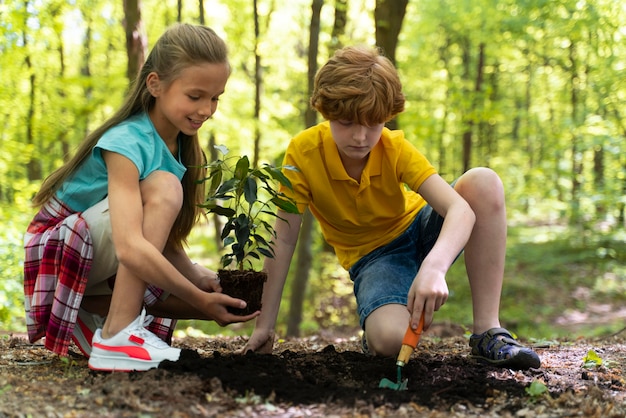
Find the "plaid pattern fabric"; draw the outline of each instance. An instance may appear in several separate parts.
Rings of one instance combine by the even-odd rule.
[[[62,356],[66,356],[91,267],[93,255],[93,248],[87,224],[79,213],[74,213],[54,197],[40,209],[31,222],[25,235],[24,288],[27,331],[31,343],[45,337],[44,347]],[[163,340],[170,343],[176,320],[164,318],[155,318],[148,328]],[[162,294],[162,290],[150,285],[144,296],[144,302],[148,305],[155,303]]]

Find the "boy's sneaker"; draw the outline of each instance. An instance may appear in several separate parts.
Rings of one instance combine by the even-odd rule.
[[[108,339],[102,339],[101,329],[96,330],[94,335],[91,354],[88,364],[90,369],[102,371],[143,371],[157,367],[163,360],[178,361],[181,350],[170,346],[154,334],[145,328],[153,320],[152,316],[146,316],[146,312],[143,308],[141,315],[124,329],[114,336]]]
[[[90,357],[92,348],[91,347],[93,336],[96,330],[103,327],[105,319],[99,315],[88,312],[79,307],[78,315],[72,336],[72,340],[84,355],[88,358]]]
[[[541,364],[539,356],[531,349],[523,346],[513,338],[509,332],[503,328],[493,328],[479,335],[473,334],[470,338],[469,344],[471,347],[471,356],[476,359],[499,367],[503,367],[520,370],[532,368],[539,368]]]

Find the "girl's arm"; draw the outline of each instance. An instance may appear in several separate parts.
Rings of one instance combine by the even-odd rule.
[[[268,279],[264,286],[261,314],[257,319],[254,331],[244,349],[266,353],[272,353],[274,330],[284,287],[292,258],[294,253],[302,220],[301,214],[290,214],[279,210],[277,214],[280,219],[275,221],[276,243],[274,248],[275,258],[265,258],[264,269],[267,273]]]
[[[199,288],[206,291],[221,291],[221,287],[217,279],[217,273],[199,264],[192,261],[189,257],[184,248],[178,246],[167,244],[163,253],[167,260],[173,264],[179,272]]]
[[[162,253],[165,248],[171,225],[177,214],[176,204],[169,205],[164,201],[177,193],[182,193],[179,183],[175,183],[166,173],[156,173],[156,177],[146,179],[144,182],[159,181],[152,189],[157,191],[159,214],[148,213],[144,208],[155,195],[142,196],[142,188],[150,187],[149,182],[140,186],[138,169],[129,159],[117,153],[103,151],[109,178],[109,206],[113,241],[120,266],[117,280],[121,279],[119,272],[130,272],[129,280],[142,280],[165,290],[178,297],[221,325],[253,319],[254,314],[247,317],[233,315],[227,312],[227,305],[239,308],[246,302],[222,294],[205,292],[185,277]],[[172,222],[164,222],[163,217],[172,218]],[[139,295],[125,295],[128,298]]]
[[[467,243],[475,223],[475,216],[470,206],[444,179],[435,173],[422,183],[418,191],[435,211],[445,219],[438,238],[432,249],[424,260],[409,292],[408,308],[411,314],[411,323],[413,330],[417,328],[422,311],[424,311],[425,322],[424,331],[431,324],[434,311],[438,310],[447,300],[448,292],[445,276],[451,265]]]

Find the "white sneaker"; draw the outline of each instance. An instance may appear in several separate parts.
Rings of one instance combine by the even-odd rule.
[[[95,331],[103,326],[105,318],[93,313],[88,312],[81,308],[79,308],[78,315],[72,336],[72,340],[86,357],[89,358],[91,353],[91,345]]]
[[[101,329],[97,329],[93,337],[91,354],[88,364],[90,369],[104,371],[143,371],[155,368],[164,360],[178,361],[181,350],[170,346],[154,334],[145,328],[154,318],[150,315],[146,316],[146,312],[143,308],[141,315],[124,329],[114,336],[108,339],[102,339]]]

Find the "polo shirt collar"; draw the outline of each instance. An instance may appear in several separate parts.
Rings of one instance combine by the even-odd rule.
[[[323,139],[323,150],[327,168],[332,179],[333,180],[353,180],[347,173],[344,168],[336,145],[329,129]],[[373,176],[377,176],[381,175],[382,167],[383,145],[382,138],[370,152],[368,161],[364,169],[365,181],[369,183],[369,178]]]

